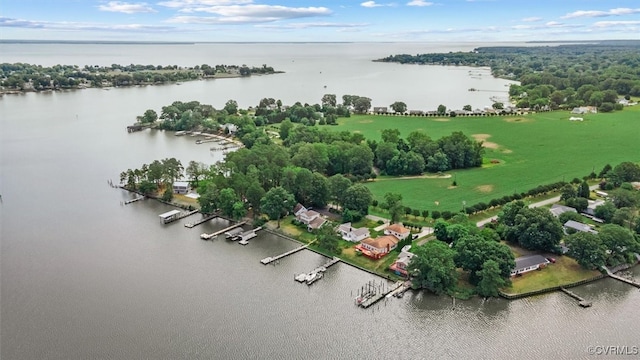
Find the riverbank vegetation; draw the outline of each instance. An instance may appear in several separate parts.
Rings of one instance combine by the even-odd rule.
[[[22,63],[1,63],[0,68],[0,85],[7,91],[39,91],[82,88],[91,87],[112,87],[147,85],[155,85],[181,81],[274,74],[279,72],[266,65],[259,67],[249,67],[245,65],[218,65],[212,66],[205,64],[188,67],[180,67],[176,65],[123,65],[115,64],[108,66],[87,65],[83,67],[75,65],[57,65],[50,67],[44,67],[39,65]]]
[[[410,64],[454,65],[490,67],[493,76],[520,81],[519,85],[511,85],[509,93],[518,108],[531,108],[540,109],[548,105],[551,109],[570,109],[582,106],[596,106],[602,112],[622,109],[622,105],[617,103],[618,97],[640,96],[640,41],[603,41],[587,44],[571,44],[551,46],[499,47],[480,47],[471,52],[432,53],[412,55],[404,54],[388,56],[377,61]]]

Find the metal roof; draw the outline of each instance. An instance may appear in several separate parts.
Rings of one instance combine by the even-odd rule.
[[[159,217],[163,218],[164,219],[168,218],[174,215],[179,214],[182,212],[178,210],[173,210],[159,215]]]

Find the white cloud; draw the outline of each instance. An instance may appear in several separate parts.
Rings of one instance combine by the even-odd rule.
[[[521,19],[521,21],[526,22],[537,22],[542,20],[542,18],[538,17],[529,17]]]
[[[258,25],[256,26],[261,28],[280,29],[296,29],[319,28],[339,28],[341,29],[367,27],[369,24],[364,23],[341,23],[319,22],[309,22],[307,23],[300,23],[280,24]]]
[[[209,17],[203,16],[175,16],[167,21],[171,23],[187,23],[210,24],[233,24],[256,23],[270,22],[282,20],[321,16],[329,16],[332,12],[328,8],[322,7],[316,7],[296,8],[274,5],[252,5],[213,6],[209,7],[192,8],[185,12],[203,12],[218,15]]]
[[[235,5],[252,4],[254,0],[170,0],[168,1],[164,1],[158,2],[158,6],[159,5],[171,8],[186,8],[204,6],[222,6]]]
[[[567,14],[562,17],[564,19],[576,18],[587,17],[602,17],[615,16],[628,15],[633,14],[640,13],[640,8],[633,9],[631,8],[615,8],[607,11],[593,10],[583,11],[585,10],[580,10]]]
[[[79,23],[75,22],[58,22],[38,21],[10,18],[4,17],[0,17],[0,27],[25,28],[67,31],[100,31],[133,32],[174,32],[179,30],[174,27],[168,26],[143,25],[139,24],[115,24],[117,25],[105,24]]]
[[[428,2],[424,0],[414,0],[409,2],[405,5],[410,6],[420,6],[418,7],[430,6],[434,4],[433,2]]]
[[[635,26],[640,25],[640,21],[600,21],[593,24],[594,27],[602,28],[615,27],[620,27]]]
[[[98,9],[102,11],[117,12],[129,14],[138,13],[153,13],[158,12],[145,3],[138,3],[136,4],[117,1],[111,1],[104,5],[99,5]]]
[[[365,7],[370,8],[383,6],[382,4],[378,4],[374,1],[366,1],[359,4],[363,7]]]

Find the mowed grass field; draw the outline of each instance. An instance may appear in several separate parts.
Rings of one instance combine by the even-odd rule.
[[[461,131],[468,136],[474,136],[485,141],[484,167],[480,168],[450,171],[451,178],[427,178],[407,179],[388,177],[381,177],[367,184],[377,200],[382,202],[385,192],[402,193],[404,205],[415,209],[459,211],[464,203],[471,205],[518,192],[526,191],[539,185],[565,180],[570,181],[576,177],[581,178],[594,170],[597,174],[607,162],[613,166],[623,161],[640,162],[640,104],[613,113],[574,115],[567,111],[562,111],[506,117],[469,117],[441,118],[364,115],[338,119],[339,125],[331,129],[361,133],[368,139],[380,140],[381,129],[397,128],[405,139],[410,132],[417,130],[425,131],[432,139],[438,139],[455,131]],[[568,121],[571,116],[583,117],[584,121]],[[458,187],[450,186],[455,178]],[[498,160],[499,164],[492,164],[490,160]]]

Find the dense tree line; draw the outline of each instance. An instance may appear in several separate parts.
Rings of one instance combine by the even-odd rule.
[[[180,67],[176,65],[145,65],[135,64],[125,65],[113,64],[109,66],[87,65],[83,67],[75,65],[57,65],[50,67],[24,63],[1,63],[0,68],[0,85],[15,90],[44,90],[77,88],[81,86],[89,87],[141,85],[193,80],[219,75],[224,76],[234,75],[241,76],[249,76],[253,74],[272,74],[277,72],[271,67],[266,65],[260,67],[249,67],[245,65],[219,65],[211,66],[204,64],[191,67]]]
[[[162,160],[156,160],[149,164],[144,164],[138,169],[131,169],[121,172],[120,177],[120,183],[125,185],[127,189],[138,191],[146,195],[152,195],[162,188],[165,188],[162,196],[164,200],[171,200],[173,193],[173,182],[182,178],[184,169],[180,161],[174,158],[167,158]]]
[[[591,105],[597,107],[602,111],[611,111],[617,107],[616,102],[619,96],[640,96],[640,41],[604,41],[597,44],[575,44],[552,46],[510,47],[480,47],[471,52],[433,53],[413,55],[404,54],[389,56],[378,61],[413,64],[461,65],[490,67],[494,76],[521,81],[519,85],[511,85],[510,94],[517,101],[517,108],[540,108],[547,105],[554,109]]]

